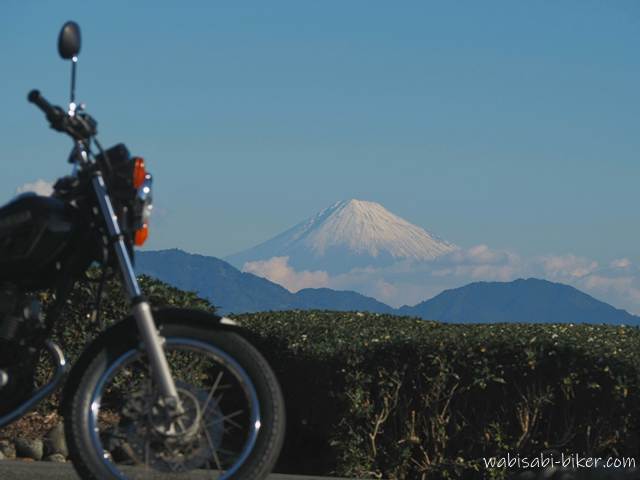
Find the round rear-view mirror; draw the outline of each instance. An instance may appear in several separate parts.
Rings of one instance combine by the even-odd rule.
[[[59,35],[58,48],[60,56],[64,59],[71,59],[79,54],[81,43],[81,38],[79,25],[73,21],[69,21],[63,25]]]

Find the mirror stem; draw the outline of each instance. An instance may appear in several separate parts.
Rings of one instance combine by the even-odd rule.
[[[70,106],[70,111],[75,111],[75,94],[76,74],[76,70],[78,57],[74,56],[72,59],[71,85]]]

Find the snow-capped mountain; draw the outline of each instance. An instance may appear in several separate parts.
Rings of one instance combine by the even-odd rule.
[[[275,257],[289,257],[289,265],[298,270],[322,270],[333,274],[346,272],[358,267],[377,266],[387,265],[400,260],[414,260],[419,261],[430,260],[454,250],[456,246],[393,214],[378,203],[353,199],[345,201],[338,202],[281,234],[255,247],[228,257],[227,261],[241,269],[246,262],[269,259]]]

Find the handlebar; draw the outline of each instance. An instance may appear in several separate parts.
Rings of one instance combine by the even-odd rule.
[[[50,122],[57,117],[61,117],[64,113],[60,107],[55,107],[50,104],[41,94],[38,90],[35,89],[30,91],[27,98],[29,102],[33,103],[45,113]]]
[[[61,107],[51,105],[41,94],[38,90],[34,89],[29,93],[27,98],[29,102],[34,103],[40,110],[44,112],[50,124],[51,128],[68,134],[75,140],[83,141],[88,140],[97,133],[97,122],[89,115],[85,113],[78,113],[72,116],[66,113]]]

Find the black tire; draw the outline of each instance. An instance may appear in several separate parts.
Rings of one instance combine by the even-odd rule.
[[[227,354],[244,369],[255,390],[260,412],[260,428],[248,456],[234,473],[219,478],[245,479],[264,479],[271,471],[276,461],[283,443],[285,427],[285,413],[283,397],[276,378],[267,362],[255,348],[237,333],[192,322],[177,311],[172,311],[172,315],[156,315],[161,334],[169,345],[172,340],[187,339],[205,343]],[[115,362],[133,349],[139,348],[134,322],[129,319],[129,328],[117,326],[106,332],[81,356],[72,373],[65,394],[63,409],[66,436],[71,460],[80,478],[90,480],[122,479],[131,478],[117,467],[117,475],[110,466],[116,466],[95,445],[91,432],[91,405],[100,383]]]

